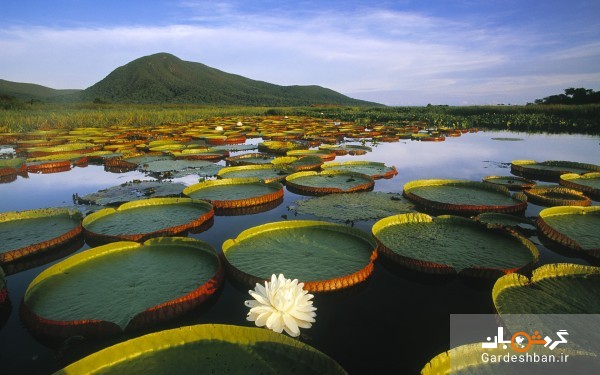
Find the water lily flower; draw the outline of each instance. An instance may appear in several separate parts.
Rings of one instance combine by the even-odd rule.
[[[277,276],[273,274],[270,282],[266,281],[263,285],[257,283],[254,290],[249,290],[249,293],[255,300],[246,300],[245,304],[250,310],[246,320],[255,322],[256,326],[261,327],[265,326],[274,331],[280,333],[284,330],[288,334],[293,337],[299,336],[300,332],[300,328],[310,328],[315,321],[316,311],[312,300],[313,296],[303,289],[304,283],[298,283],[297,279],[286,279],[282,273]]]

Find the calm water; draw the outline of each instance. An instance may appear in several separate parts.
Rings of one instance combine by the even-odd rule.
[[[312,329],[305,330],[299,339],[336,359],[350,374],[375,373],[417,373],[432,357],[449,348],[449,314],[493,313],[491,294],[492,283],[473,283],[456,278],[446,279],[423,277],[377,262],[372,277],[360,286],[340,293],[315,296],[317,320]],[[438,178],[455,178],[479,181],[487,175],[510,176],[510,162],[517,159],[548,160],[564,160],[600,164],[600,137],[576,135],[549,135],[500,132],[467,133],[440,143],[408,141],[378,144],[368,155],[336,157],[336,161],[353,160],[371,160],[396,166],[399,174],[391,180],[376,180],[375,190],[401,193],[404,183],[415,179]],[[57,260],[7,277],[9,296],[12,302],[12,310],[0,332],[0,374],[49,374],[96,350],[147,332],[99,341],[91,341],[75,338],[62,343],[38,342],[21,324],[18,313],[20,303],[25,290],[33,278]],[[19,177],[15,182],[0,185],[0,212],[48,207],[72,205],[72,194],[84,195],[135,179],[150,179],[139,172],[117,174],[105,172],[102,167],[89,166],[55,174],[29,174],[28,178]],[[227,282],[211,304],[177,321],[153,328],[158,330],[200,323],[215,323],[251,326],[245,319],[247,309],[242,302],[248,298],[247,289]],[[259,224],[289,219],[315,219],[305,215],[296,215],[287,209],[296,200],[308,198],[286,191],[283,203],[273,210],[259,214],[240,216],[216,216],[212,227],[206,232],[189,235],[210,242],[218,251],[226,239],[235,237],[243,230]],[[531,237],[540,250],[540,264],[561,262],[588,263],[580,258],[569,258],[546,249],[536,237]],[[526,216],[535,217],[543,207],[529,204]],[[370,233],[373,222],[359,222],[354,225]],[[196,182],[197,177],[188,177],[174,180],[189,185]],[[492,138],[518,138],[518,141],[496,140]],[[77,251],[89,248],[83,244]]]

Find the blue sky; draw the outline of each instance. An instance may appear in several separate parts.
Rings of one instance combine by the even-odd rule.
[[[227,72],[280,85],[320,85],[353,97],[390,105],[465,104],[523,104],[553,94],[561,93],[567,87],[585,87],[600,91],[600,0],[515,0],[411,1],[246,1],[230,0],[102,1],[58,0],[52,1],[8,0],[3,2],[0,15],[0,79],[36,83],[55,88],[86,88],[108,75],[113,69],[139,57],[160,52],[171,53],[185,60],[199,62]]]

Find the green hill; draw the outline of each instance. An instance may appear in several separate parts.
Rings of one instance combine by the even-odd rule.
[[[6,95],[24,101],[38,100],[43,101],[54,101],[73,100],[73,95],[82,90],[59,90],[35,84],[14,82],[0,79],[0,95]]]
[[[142,57],[116,69],[102,80],[81,92],[81,99],[85,101],[100,100],[115,103],[187,103],[221,105],[274,106],[302,106],[316,104],[352,105],[357,106],[378,104],[350,98],[332,90],[317,86],[281,86],[261,81],[252,80],[241,76],[224,72],[196,62],[188,62],[166,53],[160,53]]]

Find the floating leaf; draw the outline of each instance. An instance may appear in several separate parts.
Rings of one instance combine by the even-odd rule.
[[[339,221],[347,221],[374,220],[401,213],[405,213],[414,211],[414,205],[400,195],[380,192],[360,192],[362,193],[340,194],[333,194],[296,201],[296,206],[292,209],[301,214],[307,214]]]
[[[529,177],[541,179],[548,181],[558,181],[561,174],[572,173],[581,174],[591,172],[600,172],[600,166],[591,164],[567,161],[551,161],[537,162],[533,160],[513,160],[511,163],[511,172],[525,177]]]
[[[184,177],[188,175],[195,174],[202,176],[215,176],[222,167],[214,163],[203,160],[159,160],[147,163],[142,166],[142,168],[145,172],[157,174],[164,178],[171,178]]]
[[[343,193],[367,191],[372,190],[374,186],[374,179],[367,175],[358,173],[332,170],[320,172],[320,173],[313,171],[298,172],[286,177],[286,182],[287,188],[291,191],[299,194],[314,195],[322,195],[334,193]]]
[[[509,190],[518,191],[535,187],[537,182],[531,180],[520,177],[510,176],[487,176],[483,178],[483,182],[499,185],[508,188]]]
[[[588,173],[582,175],[570,173],[568,174],[562,174],[559,181],[560,185],[573,189],[581,191],[585,194],[596,200],[600,200],[600,172],[594,172]]]
[[[246,165],[242,166],[226,167],[220,170],[217,175],[218,178],[256,178],[266,181],[264,182],[284,181],[286,177],[294,171],[272,165],[268,165]]]
[[[210,180],[186,187],[182,192],[187,196],[194,199],[199,199],[209,201],[216,208],[231,209],[261,205],[278,200],[283,197],[283,184],[276,182],[267,182],[254,178],[230,178],[232,179]]]
[[[388,217],[376,222],[371,230],[378,241],[381,254],[396,263],[422,272],[440,274],[460,274],[479,277],[495,278],[500,275],[526,269],[538,260],[538,252],[534,244],[525,238],[515,233],[489,229],[472,220],[463,217],[444,215],[433,219],[430,215],[409,213]]]
[[[525,190],[524,192],[530,202],[540,205],[547,206],[587,206],[591,205],[591,200],[580,192],[576,190],[562,187],[538,187]]]
[[[263,329],[228,325],[205,324],[177,328],[153,333],[126,341],[104,349],[80,360],[59,371],[56,375],[83,373],[123,375],[136,374],[187,374],[200,372],[208,374],[243,374],[247,373],[260,374],[319,374],[330,375],[346,373],[340,365],[328,356],[308,345],[284,335]]]
[[[115,186],[76,198],[79,204],[112,205],[117,205],[122,203],[141,199],[174,196],[180,196],[185,186],[184,184],[161,181],[132,181],[119,185]]]
[[[21,310],[21,316],[25,324],[34,331],[52,336],[69,337],[73,335],[98,336],[118,333],[124,330],[133,330],[173,318],[197,307],[219,289],[223,280],[223,273],[218,255],[210,245],[202,241],[180,237],[153,238],[141,244],[136,242],[115,242],[78,253],[46,269],[31,282],[25,293]]]
[[[356,229],[342,225],[318,221],[285,221],[261,225],[241,232],[236,239],[228,239],[222,246],[228,272],[237,280],[250,285],[270,279],[271,275],[282,273],[288,277],[304,283],[306,290],[316,292],[330,291],[348,287],[362,282],[372,273],[374,260],[376,256],[376,244],[368,234]]]
[[[347,161],[343,162],[330,162],[322,165],[322,170],[333,170],[346,171],[365,174],[370,176],[375,179],[384,178],[388,179],[398,174],[397,170],[394,166],[390,167],[386,166],[384,163],[367,161]]]

